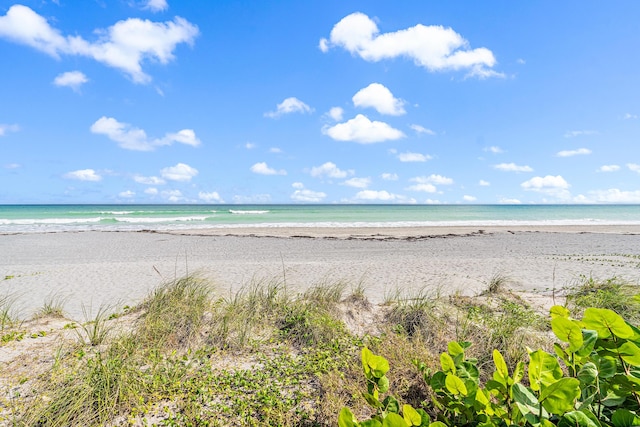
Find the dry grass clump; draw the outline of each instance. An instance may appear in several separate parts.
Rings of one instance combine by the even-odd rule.
[[[627,321],[633,324],[640,322],[640,297],[637,285],[629,283],[619,278],[615,277],[604,280],[598,280],[591,277],[582,277],[578,283],[565,289],[566,293],[566,305],[576,317],[580,317],[586,308],[591,307],[611,309],[619,314]]]

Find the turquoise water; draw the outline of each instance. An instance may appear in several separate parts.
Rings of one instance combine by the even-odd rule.
[[[324,227],[388,226],[405,227],[413,226],[492,225],[525,225],[640,224],[640,205],[253,205],[11,205],[0,205],[0,233],[52,232],[96,230],[110,231],[250,227],[262,226],[269,227],[303,226]]]

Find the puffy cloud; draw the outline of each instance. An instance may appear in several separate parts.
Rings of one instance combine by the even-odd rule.
[[[593,152],[589,149],[585,148],[578,148],[580,149],[572,150],[564,150],[557,153],[556,156],[561,157],[569,157],[579,155],[587,155],[592,153]]]
[[[168,180],[185,182],[189,181],[199,173],[198,170],[186,164],[183,163],[179,163],[174,166],[161,169],[161,175],[163,178]]]
[[[640,190],[632,191],[625,191],[613,188],[615,189],[599,190],[589,192],[589,196],[577,196],[577,201],[584,203],[633,203],[635,204],[640,203]]]
[[[502,163],[500,164],[494,165],[494,168],[498,170],[504,171],[519,172],[531,172],[534,170],[529,166],[516,165],[515,163]]]
[[[224,203],[224,201],[221,197],[218,192],[214,191],[215,192],[202,192],[202,191],[198,193],[198,197],[199,199],[208,203]]]
[[[477,198],[473,196],[469,195],[464,195],[463,198],[464,201],[468,202],[472,202],[477,200]]]
[[[430,183],[438,185],[450,185],[454,183],[453,179],[451,178],[436,174],[432,174],[429,176],[422,176],[411,178],[409,182],[426,183]]]
[[[405,137],[404,133],[392,127],[386,123],[378,121],[372,121],[362,114],[358,114],[355,118],[351,119],[346,122],[337,124],[332,127],[326,127],[322,129],[323,133],[338,141],[351,141],[364,144],[375,143],[390,140],[396,140]]]
[[[403,153],[399,153],[396,157],[402,162],[425,162],[431,159],[433,157],[420,153],[407,152]]]
[[[17,125],[0,124],[0,136],[4,136],[7,132],[16,132],[19,130],[19,126]]]
[[[85,74],[79,71],[69,71],[59,75],[54,79],[53,84],[60,87],[69,87],[74,91],[78,92],[81,86],[89,81]]]
[[[292,200],[300,202],[306,202],[315,203],[321,201],[327,197],[326,193],[322,192],[314,191],[307,189],[305,189],[303,184],[299,182],[296,182],[291,185],[295,190],[290,196]]]
[[[67,179],[71,179],[83,181],[91,181],[96,182],[102,180],[102,176],[99,175],[95,170],[91,169],[84,169],[68,172],[62,176]]]
[[[405,114],[406,112],[403,107],[405,102],[402,100],[395,98],[389,89],[383,85],[378,83],[373,83],[359,91],[351,98],[355,106],[365,108],[370,107],[375,109],[381,114],[385,114],[397,116]]]
[[[403,199],[403,197],[399,195],[391,193],[385,190],[378,191],[374,190],[365,190],[358,192],[355,196],[356,200],[375,201],[392,201],[396,200]]]
[[[598,134],[598,132],[593,130],[577,130],[573,131],[567,131],[564,135],[565,138],[575,138],[573,137],[592,135]]]
[[[126,191],[121,192],[117,195],[121,198],[131,199],[131,198],[135,197],[135,192],[130,190],[126,190]]]
[[[332,162],[326,162],[320,166],[312,167],[310,173],[312,177],[321,177],[325,176],[329,178],[338,178],[336,179],[344,178],[349,175],[353,175],[354,171],[350,170],[345,171],[338,168],[337,165]]]
[[[409,127],[413,130],[418,134],[435,135],[436,133],[432,130],[416,124],[413,124]]]
[[[416,65],[423,67],[433,72],[466,69],[470,70],[469,75],[475,75],[479,77],[503,76],[490,69],[497,63],[493,54],[488,48],[470,49],[467,41],[452,29],[434,25],[426,26],[421,24],[399,31],[380,34],[379,30],[375,22],[365,14],[357,12],[345,17],[334,26],[330,34],[329,40],[321,39],[319,46],[322,51],[327,52],[331,46],[341,47],[367,61],[373,62],[400,57],[406,57],[412,59]]]
[[[251,150],[257,147],[258,146],[254,143],[248,142],[243,146],[248,150]]]
[[[522,203],[519,199],[511,198],[501,198],[498,203],[503,204],[520,204]]]
[[[166,181],[158,177],[154,176],[149,176],[149,177],[138,175],[133,175],[133,180],[138,183],[148,185],[162,185],[166,183]]]
[[[118,143],[121,148],[138,151],[153,151],[158,147],[171,145],[175,142],[196,147],[200,145],[201,141],[196,137],[195,132],[191,129],[184,129],[174,133],[167,133],[163,138],[149,139],[145,131],[134,127],[127,123],[120,122],[113,118],[103,116],[94,123],[90,128],[92,133],[105,135],[110,139]]]
[[[436,193],[437,189],[433,184],[429,183],[418,183],[413,185],[406,188],[406,190],[412,191],[423,192],[432,193]]]
[[[344,112],[343,108],[339,107],[332,107],[326,115],[335,121],[342,121]]]
[[[287,173],[285,169],[277,170],[269,167],[266,162],[260,162],[251,166],[250,170],[254,173],[264,175],[286,175]]]
[[[536,176],[525,182],[521,183],[521,187],[526,190],[548,194],[555,197],[565,199],[569,197],[568,189],[570,186],[563,177],[559,175],[557,176],[548,175],[544,177]]]
[[[169,6],[166,0],[148,0],[143,8],[149,10],[153,12],[161,12],[168,9],[170,7]]]
[[[286,114],[297,113],[310,113],[314,110],[306,104],[300,100],[294,97],[289,97],[284,100],[279,104],[277,104],[276,111],[273,111],[264,113],[265,117],[273,118],[277,118],[281,116]]]
[[[370,184],[372,179],[368,178],[359,178],[355,177],[350,179],[343,182],[344,185],[356,188],[367,188]]]
[[[604,165],[597,169],[598,172],[614,172],[619,170],[621,166],[617,165],[613,164],[614,165]]]
[[[629,170],[640,173],[640,165],[638,164],[629,163],[625,166],[627,166]]]
[[[144,190],[144,193],[149,195],[154,196],[158,194],[158,189],[153,187],[149,187]]]
[[[146,59],[162,64],[166,64],[174,59],[173,52],[178,44],[184,43],[191,44],[199,33],[198,27],[179,17],[175,17],[173,21],[157,22],[135,18],[120,21],[105,30],[94,30],[101,37],[93,43],[77,35],[65,36],[57,29],[50,26],[47,20],[28,7],[21,5],[13,5],[4,16],[0,16],[0,37],[37,49],[55,58],[60,58],[61,55],[75,55],[89,57],[108,66],[118,69],[127,74],[135,83],[150,83],[151,77],[142,70],[142,64]]]
[[[181,191],[179,190],[167,190],[161,192],[161,196],[165,199],[170,202],[176,203],[178,202],[185,201],[185,199]]]
[[[485,180],[480,180],[478,183],[479,186],[489,186],[491,185],[490,182],[489,182]]]
[[[484,151],[489,152],[496,154],[502,153],[504,152],[500,147],[496,146],[490,146],[492,147],[488,147],[484,148]]]
[[[398,175],[395,173],[382,173],[380,177],[384,180],[390,181],[394,181],[398,180]]]

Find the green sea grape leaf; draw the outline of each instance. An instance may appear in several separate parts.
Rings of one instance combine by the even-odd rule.
[[[529,368],[529,376],[530,386],[532,390],[537,391],[541,390],[542,386],[546,386],[552,384],[563,376],[562,370],[556,358],[550,354],[542,350],[538,350],[529,354],[530,359]]]
[[[583,336],[581,328],[574,322],[565,317],[555,317],[551,322],[552,331],[561,341],[569,343],[568,352],[574,352],[583,346]]]
[[[440,421],[437,421],[430,424],[429,423],[429,427],[448,427],[447,425]]]
[[[437,371],[432,377],[430,383],[430,385],[435,392],[440,391],[445,387],[445,383],[446,375],[441,371]]]
[[[582,366],[578,372],[577,377],[582,383],[587,385],[595,383],[599,373],[596,364],[592,362],[587,362]]]
[[[388,378],[387,377],[383,375],[382,377],[378,378],[377,383],[379,391],[379,392],[384,393],[388,391],[390,383]]]
[[[626,323],[622,317],[613,311],[608,309],[596,308],[590,307],[585,310],[582,321],[585,325],[587,329],[591,329],[595,330],[600,338],[607,338],[613,334],[618,337],[624,339],[633,337],[635,334],[631,327]]]
[[[640,366],[640,348],[630,341],[623,342],[618,348],[618,352],[621,358],[626,362],[631,365],[636,366]]]
[[[383,400],[382,405],[383,407],[387,412],[398,413],[400,409],[398,400],[392,396],[388,396]]]
[[[454,395],[459,395],[466,396],[468,393],[467,388],[464,383],[460,378],[453,374],[447,374],[445,381],[445,385],[448,391]]]
[[[454,362],[450,355],[447,353],[442,353],[440,356],[440,361],[442,369],[443,372],[448,373],[455,374],[456,372],[456,367]]]
[[[518,383],[523,379],[524,375],[524,365],[521,361],[517,363],[513,373],[513,381],[514,383]]]
[[[543,407],[550,413],[560,415],[565,413],[574,409],[574,402],[580,395],[580,380],[573,378],[562,378],[542,389],[539,400]]]
[[[404,418],[397,414],[393,413],[389,413],[384,419],[382,425],[382,427],[408,427],[409,425],[404,419]]]
[[[464,356],[464,350],[462,347],[458,342],[454,341],[450,341],[448,344],[448,353],[455,359],[456,357],[461,355]]]
[[[411,405],[405,404],[402,408],[403,417],[406,423],[410,426],[420,426],[422,423],[422,418],[421,414],[416,411]]]
[[[614,427],[631,427],[640,425],[640,418],[633,412],[624,408],[620,408],[615,411],[612,416],[611,420]]]
[[[522,384],[516,382],[512,388],[513,399],[521,413],[524,415],[528,413],[538,414],[540,410],[538,400],[534,394]]]
[[[552,319],[559,318],[557,317],[567,318],[567,320],[570,316],[570,312],[566,307],[558,305],[555,305],[550,308],[550,315]]]
[[[364,372],[367,377],[370,375],[370,371],[371,371],[369,364],[369,360],[373,357],[373,353],[366,347],[363,347],[362,351],[361,352],[361,359]]]
[[[493,357],[494,363],[496,367],[496,371],[505,381],[508,379],[509,375],[507,366],[503,356],[497,349],[493,349]]]
[[[359,424],[360,427],[382,427],[382,423],[379,420],[375,419],[371,419],[364,421]]]
[[[349,408],[343,407],[339,414],[338,421],[338,427],[356,427],[358,424],[357,420]]]
[[[598,338],[597,332],[593,330],[583,329],[582,331],[583,339],[583,343],[582,347],[575,352],[579,357],[585,357],[589,355],[593,350]]]
[[[584,412],[580,411],[572,411],[564,414],[558,423],[558,427],[600,427],[600,425],[595,422],[590,418]]]

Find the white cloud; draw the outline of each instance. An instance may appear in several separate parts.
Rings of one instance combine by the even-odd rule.
[[[522,203],[519,199],[511,198],[501,198],[498,203],[503,204],[520,204]]]
[[[176,203],[177,202],[185,201],[185,199],[181,191],[179,190],[167,190],[160,193],[162,197],[170,202]]]
[[[248,150],[251,150],[257,147],[258,146],[254,143],[248,142],[245,144],[245,148]]]
[[[395,173],[382,173],[380,177],[384,180],[390,181],[394,181],[398,180],[398,175]]]
[[[78,92],[81,86],[89,81],[85,74],[79,71],[69,71],[59,75],[54,79],[53,84],[60,87],[69,87],[74,91]]]
[[[179,163],[174,166],[161,169],[161,176],[168,180],[185,182],[189,181],[199,173],[198,170],[186,164],[182,163]]]
[[[319,166],[311,168],[310,175],[313,177],[320,177],[325,176],[331,178],[338,178],[336,179],[344,178],[349,175],[353,175],[355,171],[350,170],[345,171],[340,169],[332,162],[327,162]]]
[[[616,188],[612,189],[591,191],[588,197],[583,196],[579,196],[577,201],[584,203],[640,203],[640,190],[630,191],[625,191]]]
[[[203,192],[201,190],[198,194],[199,199],[208,203],[224,203],[224,201],[221,197],[218,192],[214,191],[215,192]]]
[[[142,70],[142,63],[148,60],[165,65],[174,59],[173,52],[178,44],[184,43],[191,44],[199,33],[198,27],[179,17],[175,17],[173,21],[155,22],[133,18],[119,21],[107,29],[93,30],[99,37],[97,41],[91,42],[77,35],[63,36],[59,30],[50,26],[47,20],[28,7],[21,5],[13,5],[4,16],[0,16],[0,37],[37,49],[57,59],[62,55],[73,55],[89,57],[106,65],[123,71],[136,83],[150,83],[151,77]]]
[[[622,117],[626,120],[629,120],[634,119],[632,120],[638,119],[638,115],[629,113],[627,113]]]
[[[490,182],[489,182],[485,180],[480,180],[478,183],[479,186],[489,186],[491,185]]]
[[[407,152],[403,153],[399,153],[396,157],[402,162],[425,162],[431,159],[433,157],[420,153]]]
[[[270,153],[279,154],[283,153],[283,150],[277,147],[273,147],[269,148],[269,150]]]
[[[169,6],[166,0],[148,0],[143,8],[149,10],[153,12],[161,12],[168,9],[170,7]]]
[[[614,165],[604,165],[597,169],[599,170],[596,171],[601,172],[614,172],[619,170],[621,166],[617,165],[613,164]]]
[[[414,131],[419,134],[436,135],[436,133],[432,130],[416,124],[411,124],[410,127]]]
[[[522,188],[529,191],[534,191],[547,194],[559,198],[565,199],[569,197],[568,189],[570,186],[562,176],[558,175],[556,176],[548,175],[544,177],[537,176],[520,184]]]
[[[166,183],[167,182],[163,179],[155,176],[147,176],[149,177],[138,175],[134,175],[133,180],[138,183],[146,185],[162,185]]]
[[[377,201],[392,201],[404,198],[403,197],[389,192],[385,190],[378,191],[374,190],[365,190],[358,192],[355,196],[356,200]]]
[[[285,169],[277,170],[269,167],[266,162],[260,162],[251,166],[250,170],[254,173],[264,175],[288,175]]]
[[[497,154],[505,152],[499,147],[497,146],[490,146],[492,147],[488,147],[484,148],[484,151],[494,153],[492,154]]]
[[[364,144],[375,143],[390,140],[396,140],[405,137],[404,133],[392,127],[386,123],[378,121],[372,121],[362,114],[358,114],[355,118],[351,119],[346,122],[337,124],[332,127],[325,127],[322,131],[333,139],[340,141],[351,141]]]
[[[150,195],[154,196],[158,194],[158,189],[153,187],[149,187],[144,190],[144,193]]]
[[[195,147],[200,145],[201,141],[196,137],[195,132],[191,129],[184,129],[174,133],[167,133],[163,138],[149,139],[145,131],[141,129],[133,127],[129,124],[120,122],[113,118],[103,116],[94,123],[90,128],[92,133],[105,135],[110,139],[118,143],[121,148],[138,151],[153,151],[158,147],[171,145],[176,142]]]
[[[0,124],[0,136],[2,136],[6,135],[7,132],[16,132],[19,130],[19,126],[18,125],[14,125]]]
[[[463,198],[464,201],[468,202],[472,202],[477,200],[477,198],[473,196],[469,195],[464,195]]]
[[[273,111],[264,113],[265,117],[273,118],[277,118],[281,116],[286,114],[297,113],[310,113],[314,110],[306,104],[300,100],[294,97],[289,97],[284,100],[279,104],[277,104],[276,111]]]
[[[423,67],[433,72],[466,69],[470,70],[469,74],[481,77],[502,76],[491,69],[496,63],[495,57],[489,49],[483,48],[470,49],[467,40],[450,28],[445,28],[441,26],[426,26],[421,24],[399,31],[380,34],[377,24],[365,14],[357,12],[349,15],[344,18],[333,27],[329,40],[321,39],[319,46],[323,52],[328,51],[330,47],[335,46],[341,47],[367,61],[373,62],[400,57],[404,57],[412,59],[416,65]]]
[[[121,198],[125,198],[129,199],[134,198],[136,193],[135,192],[130,190],[126,190],[126,191],[121,192],[117,195]]]
[[[406,190],[411,191],[423,192],[432,193],[436,193],[437,189],[433,184],[429,183],[418,183],[413,185],[406,188]]]
[[[373,108],[381,114],[393,115],[396,116],[405,114],[406,112],[403,107],[405,102],[403,100],[395,98],[389,89],[380,83],[372,83],[368,86],[358,91],[352,98],[355,107]]]
[[[342,121],[344,112],[343,108],[339,107],[332,107],[326,115],[335,121]]]
[[[565,138],[572,138],[580,136],[585,136],[598,134],[598,132],[593,130],[578,130],[574,131],[567,131],[564,135]]]
[[[521,65],[527,64],[526,63],[526,61],[524,59],[520,58],[516,60],[517,63]]]
[[[271,194],[257,194],[253,195],[248,195],[250,196],[242,195],[233,195],[233,202],[237,204],[242,204],[263,203],[267,203],[271,201]]]
[[[296,182],[291,185],[295,190],[290,196],[292,200],[300,202],[306,202],[315,203],[321,201],[327,197],[326,193],[322,192],[314,191],[307,189],[305,189],[303,184],[299,182]]]
[[[97,174],[95,170],[91,169],[82,169],[84,170],[79,170],[68,172],[62,176],[67,179],[71,179],[83,181],[91,181],[96,182],[102,180],[102,177],[98,174]]]
[[[638,164],[629,163],[625,166],[627,166],[629,170],[640,173],[640,165]]]
[[[578,148],[580,149],[572,150],[564,150],[557,153],[556,156],[561,157],[569,157],[579,155],[587,155],[592,153],[593,152],[589,149],[585,148]]]
[[[372,179],[368,178],[359,178],[355,177],[350,179],[343,182],[344,185],[356,188],[367,188],[370,184]]]
[[[420,176],[412,178],[408,181],[419,183],[430,183],[438,185],[450,185],[454,183],[453,179],[451,178],[436,174],[432,174],[429,176]]]
[[[519,165],[514,164],[516,163],[503,163],[495,165],[494,164],[494,168],[498,170],[504,171],[519,172],[532,172],[533,170],[530,166],[524,165],[525,166]]]

